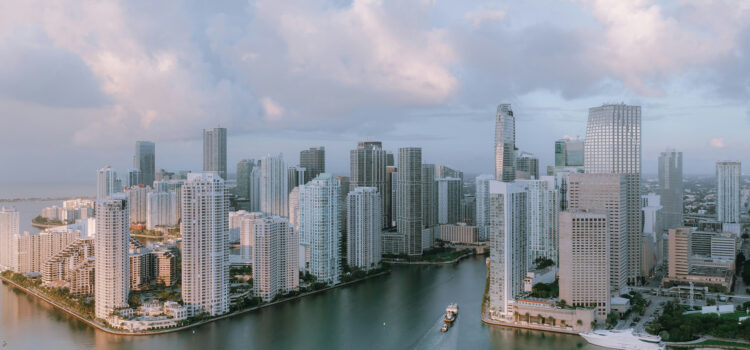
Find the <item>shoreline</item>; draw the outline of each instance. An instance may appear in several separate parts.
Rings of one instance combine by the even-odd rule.
[[[511,328],[532,330],[535,331],[549,332],[562,334],[573,335],[580,337],[579,332],[575,331],[568,331],[563,329],[550,327],[530,325],[517,324],[491,320],[482,315],[481,318],[482,322],[487,325]]]
[[[109,334],[123,336],[151,336],[183,331],[216,321],[229,318],[286,302],[295,300],[334,289],[351,285],[376,277],[382,276],[390,273],[392,271],[388,270],[352,281],[343,283],[317,290],[304,293],[288,298],[242,310],[239,310],[184,326],[153,331],[137,332],[122,331],[110,328],[93,320],[88,319],[64,305],[34,290],[22,286],[3,276],[0,276],[0,281],[20,290],[24,292],[28,295],[36,297],[56,308],[94,328]]]
[[[475,253],[474,251],[470,251],[449,261],[439,261],[435,262],[421,261],[416,261],[412,262],[408,261],[399,261],[385,260],[381,260],[382,263],[397,265],[436,265],[453,264],[457,263],[466,258],[471,256],[480,255]]]

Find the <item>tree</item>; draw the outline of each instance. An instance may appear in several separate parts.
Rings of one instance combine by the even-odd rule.
[[[530,323],[530,313],[528,312],[525,313],[526,318],[526,322],[529,323]]]
[[[556,319],[553,317],[551,316],[547,318],[547,321],[553,325],[551,326],[556,326]]]
[[[538,314],[537,317],[539,324],[544,324],[544,317],[540,314]]]

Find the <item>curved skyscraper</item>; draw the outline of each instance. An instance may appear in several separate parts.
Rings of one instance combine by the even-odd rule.
[[[504,182],[512,182],[515,178],[516,167],[515,164],[515,118],[510,104],[500,104],[497,108],[495,138],[495,179]]]

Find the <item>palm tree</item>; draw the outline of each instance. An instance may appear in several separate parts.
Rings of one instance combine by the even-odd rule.
[[[520,317],[520,316],[519,312],[515,311],[514,314],[514,321],[518,321]]]
[[[526,322],[529,323],[530,323],[530,313],[526,312],[525,315],[527,319]]]
[[[540,324],[544,324],[544,319],[542,315],[540,314],[537,315],[537,316],[539,323]]]
[[[556,326],[556,321],[554,317],[552,316],[548,317],[547,320],[553,325],[551,326]]]
[[[577,320],[577,324],[580,326],[582,326],[582,320],[578,319],[580,320]]]

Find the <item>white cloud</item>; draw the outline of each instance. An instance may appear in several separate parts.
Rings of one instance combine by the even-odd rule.
[[[270,97],[263,97],[261,100],[261,105],[264,111],[264,115],[266,120],[273,121],[279,121],[284,113],[284,108],[281,106]]]
[[[488,22],[501,21],[505,19],[506,13],[505,11],[497,9],[484,9],[476,11],[467,13],[464,17],[471,22],[474,27],[478,27],[484,22]]]
[[[711,147],[718,148],[724,148],[725,146],[724,138],[720,138],[716,137],[718,138],[711,138],[709,141]]]

